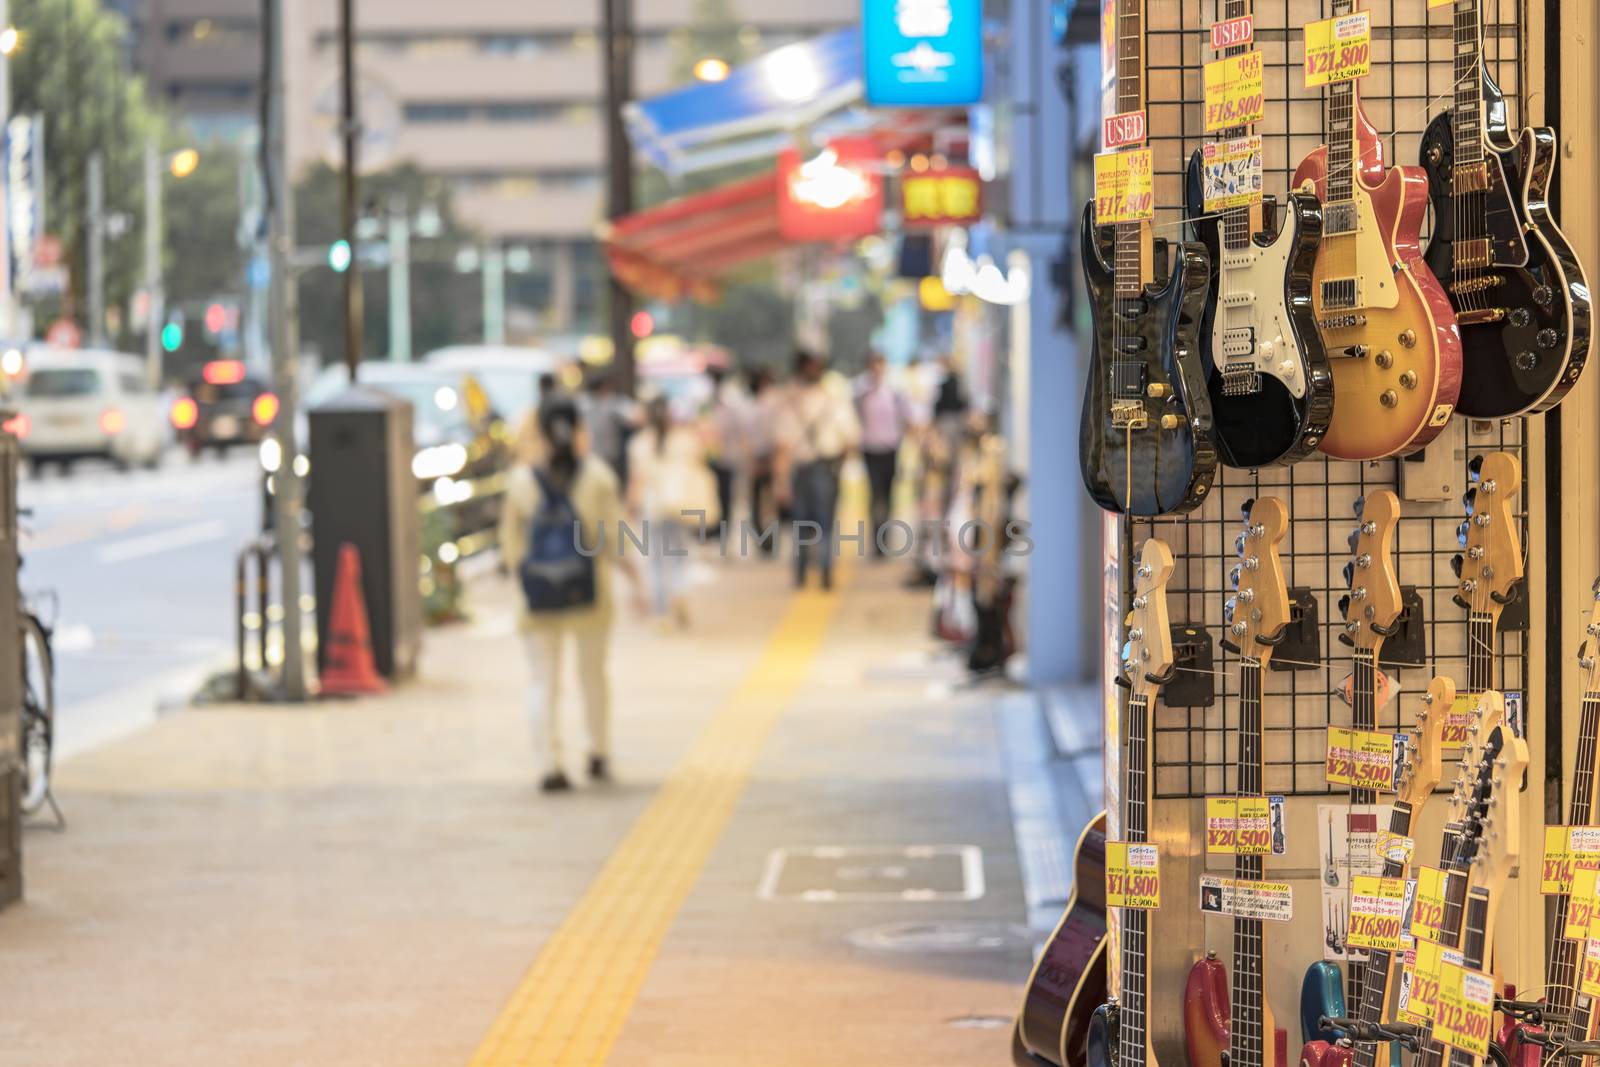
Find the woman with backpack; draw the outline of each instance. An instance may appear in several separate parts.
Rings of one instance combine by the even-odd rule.
[[[499,530],[502,558],[520,580],[525,604],[520,625],[532,677],[530,704],[536,739],[545,770],[540,788],[549,793],[572,789],[563,764],[560,698],[565,645],[573,644],[589,742],[588,778],[596,783],[609,781],[611,703],[608,664],[613,617],[612,568],[617,565],[627,572],[637,598],[641,587],[634,560],[617,551],[623,505],[617,477],[608,464],[581,447],[582,423],[575,400],[560,393],[546,398],[535,415],[536,433],[524,434],[528,461],[510,470]]]

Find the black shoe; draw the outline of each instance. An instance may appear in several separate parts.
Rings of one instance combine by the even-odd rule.
[[[608,783],[612,781],[609,771],[608,760],[601,756],[592,756],[589,761],[589,777],[592,782],[601,783]]]
[[[574,787],[563,771],[558,770],[549,773],[543,779],[540,787],[542,792],[547,793],[569,792]]]
[[[821,589],[826,592],[832,590],[833,586],[833,582],[831,572],[823,572],[821,579]]]

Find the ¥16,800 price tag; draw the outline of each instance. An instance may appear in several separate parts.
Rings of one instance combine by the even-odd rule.
[[[1442,963],[1437,996],[1437,1009],[1433,1030],[1434,1036],[1443,1043],[1476,1057],[1486,1056],[1492,1021],[1494,997],[1494,980],[1490,975],[1452,963]]]
[[[1396,744],[1404,742],[1405,736],[1372,731],[1354,730],[1329,726],[1327,732],[1326,780],[1331,784],[1389,792],[1393,787]]]
[[[1441,936],[1446,889],[1448,878],[1443,870],[1422,865],[1415,870],[1417,886],[1409,933],[1419,938],[1437,938]]]
[[[1358,875],[1351,879],[1352,894],[1346,943],[1351,947],[1395,951],[1401,947],[1401,923],[1406,887],[1405,879]]]
[[[1203,70],[1204,110],[1204,129],[1208,132],[1253,124],[1265,118],[1262,52],[1250,51],[1206,63]]]
[[[1541,871],[1540,892],[1547,895],[1572,893],[1575,870],[1582,867],[1600,867],[1600,826],[1546,826],[1545,830],[1543,859]]]
[[[1153,190],[1152,150],[1146,147],[1098,154],[1094,158],[1095,203],[1095,220],[1097,225],[1144,221],[1154,217]]]
[[[1304,59],[1305,87],[1312,88],[1337,81],[1345,81],[1364,77],[1370,72],[1370,15],[1365,10],[1308,24],[1304,28]]]
[[[1154,910],[1160,908],[1160,884],[1159,855],[1156,845],[1119,842],[1106,842],[1106,902],[1108,906],[1147,910]]]

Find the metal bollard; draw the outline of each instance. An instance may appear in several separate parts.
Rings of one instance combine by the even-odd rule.
[[[259,623],[257,637],[258,657],[263,673],[268,669],[268,611],[270,604],[271,565],[275,543],[271,538],[263,537],[244,546],[237,557],[235,590],[236,600],[236,686],[238,700],[253,699],[259,695],[252,685],[246,659],[248,637],[246,619],[249,600],[249,563],[255,559],[256,597]]]

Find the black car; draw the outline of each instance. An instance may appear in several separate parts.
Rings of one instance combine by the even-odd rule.
[[[189,383],[188,392],[174,401],[171,408],[171,420],[179,440],[195,455],[208,446],[223,451],[235,444],[256,445],[266,436],[278,411],[278,400],[265,380],[249,373],[241,362],[234,360],[216,360],[204,364],[199,379]]]

